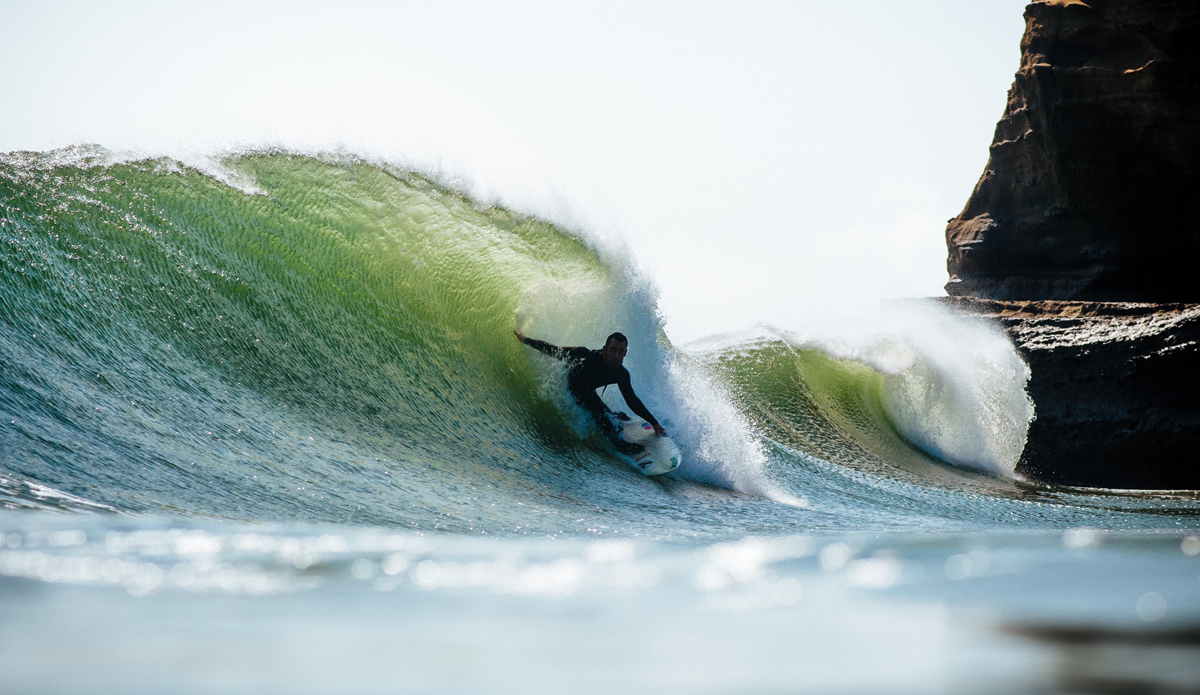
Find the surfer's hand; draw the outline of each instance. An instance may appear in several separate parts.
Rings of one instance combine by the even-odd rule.
[[[660,437],[667,436],[666,430],[660,425],[654,426],[656,435]]]
[[[525,342],[525,335],[518,330],[514,329],[513,333],[518,339],[520,341],[523,343]]]

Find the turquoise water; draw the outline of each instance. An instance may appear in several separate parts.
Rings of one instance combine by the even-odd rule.
[[[1059,489],[1020,480],[1012,472],[1034,409],[1023,391],[1028,372],[1004,337],[990,326],[927,307],[902,307],[857,339],[772,329],[672,346],[656,308],[653,283],[626,258],[576,231],[475,200],[419,174],[351,157],[254,151],[202,172],[171,159],[122,161],[98,149],[0,157],[0,505],[1,662],[20,692],[321,692],[346,688],[384,692],[797,692],[1084,691],[1132,683],[1197,687],[1195,626],[1200,618],[1200,505],[1195,494]],[[684,449],[685,465],[666,477],[645,479],[611,451],[565,396],[562,367],[516,343],[512,328],[561,344],[597,345],[614,329],[628,334],[634,386]]]

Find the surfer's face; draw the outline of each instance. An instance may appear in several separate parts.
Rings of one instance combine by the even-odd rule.
[[[610,339],[602,349],[602,357],[606,365],[611,369],[621,366],[626,355],[628,343],[620,342],[614,339]]]

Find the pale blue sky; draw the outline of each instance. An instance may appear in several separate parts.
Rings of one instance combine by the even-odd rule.
[[[1023,0],[881,1],[868,2],[670,3],[86,3],[0,2],[0,150],[45,149],[86,142],[149,153],[196,154],[249,144],[347,150],[464,175],[477,193],[580,223],[601,236],[619,236],[657,282],[670,336],[681,341],[762,321],[793,329],[834,308],[889,297],[940,294],[945,281],[943,227],[961,208],[980,173],[1018,61]]]

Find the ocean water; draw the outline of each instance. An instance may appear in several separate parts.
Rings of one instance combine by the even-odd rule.
[[[1029,372],[1003,334],[987,323],[918,302],[891,305],[868,324],[838,333],[765,325],[684,345],[671,344],[656,308],[654,285],[620,249],[530,215],[477,201],[428,176],[351,156],[249,151],[200,168],[170,159],[121,159],[97,148],[0,155],[0,661],[5,693],[627,692],[1200,692],[1200,497],[1194,493],[1065,489],[1028,482],[1013,472],[1035,409],[1024,390]],[[597,346],[614,329],[628,334],[634,387],[682,447],[686,462],[671,475],[646,479],[613,452],[566,396],[562,366],[519,345],[512,329],[560,344]]]

